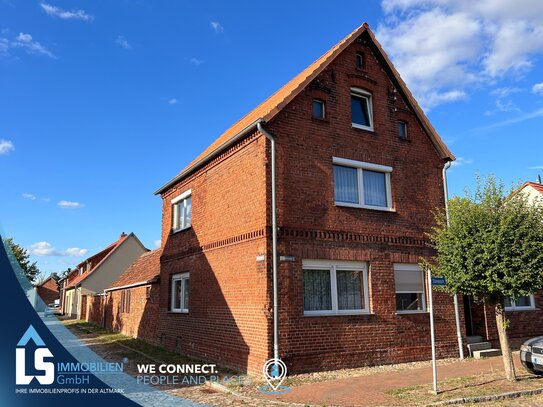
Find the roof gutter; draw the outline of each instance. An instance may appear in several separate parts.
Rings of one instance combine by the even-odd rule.
[[[259,118],[239,132],[233,137],[221,145],[216,148],[205,156],[193,164],[186,168],[179,174],[167,183],[154,192],[155,196],[156,195],[160,194],[174,185],[190,173],[199,167],[225,150],[232,145],[236,143],[250,132],[256,129],[259,123],[263,123],[265,121],[263,119]]]
[[[108,292],[118,290],[131,288],[144,285],[152,284],[157,282],[157,278],[156,277],[152,278],[153,279],[138,282],[121,286],[113,287],[104,289],[104,292]]]
[[[459,351],[459,355],[460,359],[464,359],[464,354],[462,334],[461,330],[460,321],[460,315],[458,298],[458,294],[456,292],[453,297],[454,303],[456,329]],[[444,197],[445,209],[447,228],[451,227],[450,226],[450,218],[448,202],[448,189],[447,176],[446,172],[451,166],[452,162],[453,161],[449,159],[444,165],[442,174],[443,178]]]

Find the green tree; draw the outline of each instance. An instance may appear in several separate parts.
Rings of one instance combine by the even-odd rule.
[[[464,197],[455,197],[449,201],[449,226],[445,212],[441,212],[436,215],[437,225],[430,234],[430,239],[437,252],[434,264],[426,264],[436,276],[446,277],[447,281],[446,292],[466,294],[494,306],[498,332],[507,380],[516,380],[512,357],[507,334],[508,323],[504,310],[504,301],[506,297],[519,298],[543,289],[543,206],[528,203],[525,195],[511,190],[507,195],[503,183],[490,176],[484,180],[478,177],[476,190],[474,194],[467,192]]]
[[[30,263],[30,256],[28,250],[13,242],[13,238],[8,238],[4,240],[13,253],[20,266],[22,270],[29,280],[30,282],[34,282],[40,274],[40,272],[37,266],[36,262]]]

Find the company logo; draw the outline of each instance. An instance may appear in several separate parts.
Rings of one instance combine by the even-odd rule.
[[[263,374],[268,384],[261,387],[259,389],[260,392],[268,394],[284,394],[292,390],[289,386],[282,385],[282,383],[286,377],[287,373],[287,368],[284,362],[279,359],[274,358],[269,360],[264,364],[263,369]]]
[[[49,385],[53,383],[55,378],[55,373],[54,364],[51,362],[47,362],[43,359],[53,357],[53,355],[47,347],[32,325],[30,325],[17,344],[16,351],[16,385],[29,385],[35,377],[41,385]],[[45,374],[37,375],[26,375],[26,363],[27,351],[26,346],[31,339],[32,339],[37,348],[33,352],[34,368],[37,371],[43,371]]]

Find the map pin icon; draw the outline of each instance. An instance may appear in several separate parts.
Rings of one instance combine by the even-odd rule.
[[[271,389],[277,391],[280,387],[286,376],[287,372],[287,368],[284,362],[279,359],[269,359],[265,364],[263,369],[263,373],[266,380]]]

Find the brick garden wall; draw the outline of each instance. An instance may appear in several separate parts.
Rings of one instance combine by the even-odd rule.
[[[87,295],[82,298],[86,298],[85,317],[86,321],[103,327],[104,303],[104,297],[100,295]]]

